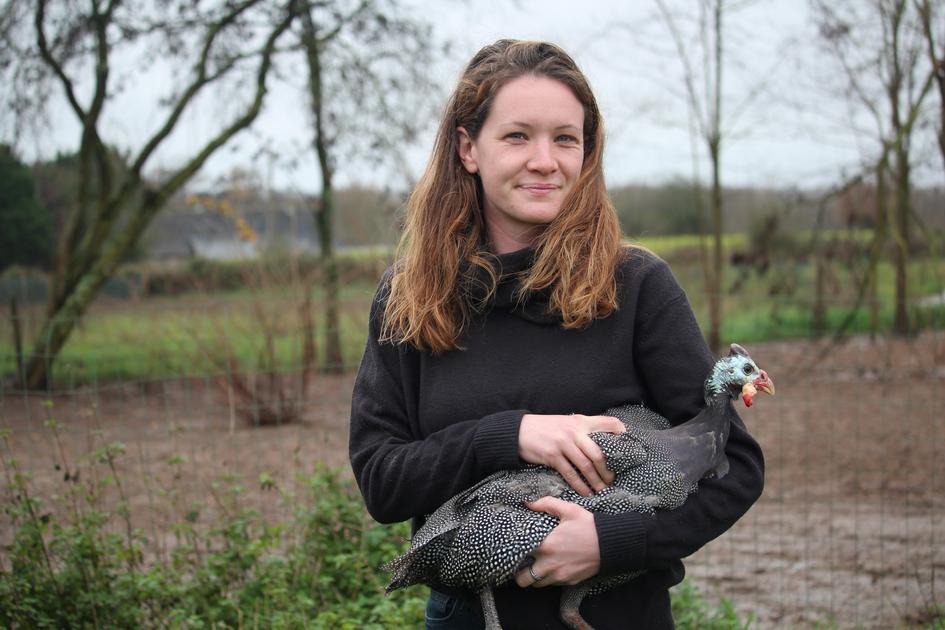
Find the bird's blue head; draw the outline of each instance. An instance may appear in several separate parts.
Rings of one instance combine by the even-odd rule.
[[[751,406],[755,395],[759,391],[774,395],[775,389],[774,384],[766,372],[758,367],[744,348],[737,344],[732,344],[729,354],[723,357],[717,361],[705,385],[707,402],[712,399],[724,397],[730,399],[734,399],[740,395],[746,406]]]

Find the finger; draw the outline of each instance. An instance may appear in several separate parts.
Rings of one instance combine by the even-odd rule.
[[[519,587],[524,588],[531,586],[534,581],[529,574],[527,570],[524,570],[517,573],[515,577],[515,582]]]
[[[607,484],[606,477],[601,475],[601,470],[606,471],[606,463],[603,453],[596,443],[587,435],[576,437],[576,442],[566,448],[565,455],[570,461],[573,467],[579,471],[589,485],[597,492],[603,491]]]
[[[625,424],[617,418],[612,416],[593,416],[588,418],[591,420],[591,429],[589,432],[623,433],[627,430]]]
[[[615,477],[613,472],[608,468],[606,458],[600,446],[589,436],[584,436],[579,440],[578,445],[594,467],[596,476],[602,480],[603,486],[599,487],[594,486],[597,491],[603,490],[603,487],[612,483]]]
[[[548,579],[543,579],[539,581],[534,580],[528,571],[524,570],[516,574],[515,581],[518,586],[524,588],[528,587],[537,588],[541,588],[553,585],[551,581]],[[543,575],[536,570],[534,568],[536,575],[546,578],[546,576],[541,576]]]
[[[566,453],[555,458],[551,465],[574,490],[583,496],[589,496],[593,493],[591,487],[582,479],[581,475],[568,458]]]
[[[549,580],[545,580],[546,576],[537,568],[538,556],[537,549],[531,553],[532,557],[528,561],[529,565],[516,573],[514,578],[517,585],[523,588],[528,587],[534,587],[545,586]],[[536,576],[542,579],[535,580]]]
[[[533,511],[543,512],[556,517],[560,520],[583,510],[580,506],[574,504],[552,496],[546,496],[531,502],[525,504],[527,508]]]
[[[535,574],[543,579],[536,581],[532,576],[527,569],[518,572],[515,576],[515,581],[517,585],[523,588],[529,587],[538,588],[551,585],[549,580],[533,564],[532,569]]]

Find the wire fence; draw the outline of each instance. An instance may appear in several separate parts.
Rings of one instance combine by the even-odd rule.
[[[276,519],[294,509],[276,494],[298,483],[298,471],[318,462],[346,468],[347,426],[354,373],[363,344],[372,286],[352,285],[343,292],[341,303],[345,372],[325,374],[318,360],[323,334],[317,313],[307,320],[291,298],[267,293],[221,299],[101,302],[79,323],[75,336],[55,364],[52,386],[45,392],[19,390],[8,380],[0,393],[0,426],[9,429],[8,448],[38,493],[56,497],[68,483],[94,483],[89,455],[106,444],[122,443],[121,484],[137,527],[148,533],[154,555],[167,554],[174,538],[170,523],[196,509],[206,521],[225,508],[218,495],[220,478],[244,479],[241,501]],[[889,628],[927,623],[945,602],[945,332],[934,331],[907,338],[857,336],[838,339],[746,343],[753,356],[777,381],[778,393],[741,414],[763,447],[767,463],[766,486],[762,500],[731,530],[686,561],[688,572],[702,592],[731,600],[740,614],[760,628]],[[16,369],[7,312],[0,327],[0,366],[6,374]],[[26,311],[21,318],[26,336],[38,326],[38,313]],[[0,522],[0,543],[8,545],[14,532],[8,520]],[[305,343],[314,342],[315,358],[306,358]]]

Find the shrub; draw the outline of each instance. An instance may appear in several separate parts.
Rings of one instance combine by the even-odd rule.
[[[673,617],[678,630],[747,630],[750,626],[751,621],[742,622],[737,614],[731,601],[723,598],[719,602],[717,606],[710,604],[691,581],[687,580],[671,590]]]
[[[9,434],[2,435],[7,448],[1,459],[6,476],[4,512],[13,539],[0,553],[0,628],[236,628],[377,630],[422,627],[427,589],[417,586],[384,596],[386,576],[376,568],[404,550],[409,532],[406,522],[392,527],[379,525],[368,516],[354,482],[338,470],[319,466],[299,477],[301,496],[281,495],[292,512],[284,522],[270,523],[257,511],[240,506],[239,496],[245,491],[237,478],[227,477],[216,484],[217,511],[204,513],[202,505],[190,506],[172,527],[175,541],[167,554],[132,525],[117,463],[125,454],[120,442],[101,447],[88,456],[81,476],[63,464],[67,489],[58,502],[34,495],[29,474],[11,457]],[[713,608],[688,581],[673,591],[673,612],[679,628],[744,629],[729,601]],[[262,490],[277,490],[274,481],[265,473],[258,481]],[[57,425],[48,423],[58,441]]]
[[[29,169],[17,159],[8,146],[0,144],[0,227],[0,271],[13,264],[44,266],[49,262],[53,244],[51,219],[46,208],[41,205],[36,194],[34,181]]]
[[[384,595],[385,576],[375,568],[401,550],[409,533],[405,526],[383,527],[368,518],[355,486],[337,471],[319,467],[302,478],[305,496],[285,498],[295,505],[294,516],[285,523],[268,524],[258,512],[230,504],[207,530],[199,528],[200,508],[191,509],[174,527],[177,541],[165,559],[140,531],[132,529],[125,501],[119,500],[116,507],[105,509],[106,499],[94,486],[72,483],[75,510],[70,513],[53,510],[51,505],[31,493],[29,476],[9,457],[3,458],[8,480],[4,513],[15,532],[0,564],[0,628],[141,628],[174,627],[201,628],[376,628],[417,627],[422,623],[426,592],[421,587]],[[112,444],[94,454],[95,464],[109,468],[108,487],[121,488],[113,462],[124,451],[120,444]],[[231,479],[229,489],[234,496],[241,491]]]

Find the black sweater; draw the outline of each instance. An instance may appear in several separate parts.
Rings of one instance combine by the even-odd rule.
[[[678,424],[696,414],[703,405],[703,385],[713,362],[685,295],[663,260],[643,250],[629,249],[617,272],[619,309],[581,330],[566,330],[547,311],[547,294],[531,294],[524,303],[514,297],[518,273],[532,262],[530,249],[499,256],[500,282],[493,306],[471,327],[461,342],[465,349],[435,355],[409,346],[377,343],[389,284],[384,277],[372,303],[369,335],[353,392],[349,450],[352,467],[370,513],[381,523],[415,519],[415,524],[453,495],[498,470],[522,467],[518,452],[518,429],[524,413],[595,415],[612,406],[640,402]],[[647,573],[612,591],[586,599],[581,611],[594,628],[671,628],[667,588],[683,579],[682,559],[730,528],[760,495],[763,483],[762,451],[740,422],[732,428],[726,451],[731,467],[725,478],[705,480],[681,508],[648,516],[639,514],[595,515],[603,575],[647,568]],[[512,583],[497,589],[496,598],[503,628],[563,628],[557,616],[559,588],[523,589]]]

